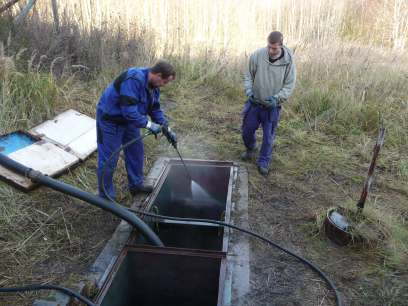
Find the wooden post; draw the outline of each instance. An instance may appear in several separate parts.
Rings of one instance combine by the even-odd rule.
[[[52,4],[52,8],[54,21],[54,28],[56,33],[59,33],[60,29],[59,24],[58,5],[57,0],[51,0]]]

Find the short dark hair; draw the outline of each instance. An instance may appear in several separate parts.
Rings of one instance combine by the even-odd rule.
[[[281,32],[277,31],[274,31],[269,34],[267,39],[270,44],[278,43],[282,45],[283,43],[283,34]]]
[[[166,79],[171,76],[175,77],[176,75],[176,73],[174,67],[168,62],[164,60],[158,60],[150,69],[152,73],[156,74],[160,73],[164,79]]]

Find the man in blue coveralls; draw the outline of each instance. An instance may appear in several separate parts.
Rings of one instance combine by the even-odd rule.
[[[267,39],[267,46],[256,51],[250,56],[248,69],[244,79],[244,88],[248,99],[242,112],[243,118],[242,131],[242,135],[246,150],[240,157],[245,160],[250,160],[255,157],[256,151],[256,138],[255,133],[261,124],[263,131],[263,139],[257,163],[259,173],[266,176],[269,172],[269,166],[272,155],[272,148],[280,116],[281,106],[291,95],[295,86],[296,76],[295,64],[292,53],[287,47],[283,45],[283,36],[278,30],[270,33]]]
[[[97,106],[97,121],[98,179],[99,195],[105,197],[102,185],[102,173],[106,162],[121,145],[141,136],[140,128],[145,128],[155,135],[163,131],[170,141],[176,142],[176,136],[168,127],[168,123],[160,106],[160,87],[164,86],[175,79],[176,74],[172,65],[164,60],[160,60],[153,66],[149,68],[133,67],[127,70],[110,83],[103,93]],[[128,178],[129,190],[133,195],[139,192],[151,192],[154,187],[144,184],[143,177],[144,151],[143,141],[140,139],[124,149],[125,163]],[[115,198],[115,191],[113,181],[113,175],[120,154],[115,154],[106,167],[103,181],[106,191],[110,197]]]

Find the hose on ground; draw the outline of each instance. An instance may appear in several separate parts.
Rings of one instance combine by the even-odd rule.
[[[4,167],[12,171],[29,178],[34,182],[48,187],[55,190],[82,200],[86,202],[109,212],[126,221],[141,232],[151,244],[158,246],[163,246],[163,244],[159,238],[150,227],[146,224],[137,216],[129,212],[121,205],[112,205],[111,201],[82,190],[70,185],[52,178],[48,176],[44,175],[40,172],[27,167],[11,159],[5,155],[0,153],[0,164]]]
[[[69,289],[64,287],[53,285],[48,284],[46,285],[39,285],[33,284],[35,285],[30,285],[19,287],[0,287],[0,292],[25,292],[29,291],[50,290],[54,290],[59,291],[69,296],[73,297],[77,299],[88,306],[96,306],[96,304],[95,304],[88,299]]]

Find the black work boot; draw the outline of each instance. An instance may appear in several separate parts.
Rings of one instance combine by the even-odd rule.
[[[129,191],[130,191],[131,195],[133,195],[133,196],[139,193],[151,193],[153,190],[153,186],[151,185],[141,184],[143,185],[131,187]]]
[[[261,175],[266,176],[269,174],[269,168],[267,167],[262,166],[258,165],[258,170]]]
[[[255,158],[256,153],[256,149],[247,149],[246,151],[241,154],[241,159],[245,161],[249,161]]]

